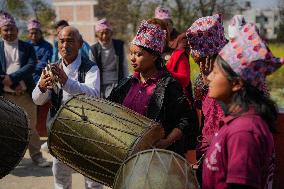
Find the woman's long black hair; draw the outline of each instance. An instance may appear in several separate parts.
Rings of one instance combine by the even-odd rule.
[[[243,89],[233,94],[230,105],[228,106],[237,105],[242,108],[242,112],[249,110],[249,106],[253,106],[256,112],[262,117],[269,127],[269,128],[271,132],[276,132],[275,125],[277,118],[278,111],[277,106],[274,101],[269,98],[270,97],[264,94],[264,93],[253,86],[249,83],[244,81],[244,85]],[[224,72],[226,74],[227,78],[230,82],[233,82],[236,78],[240,78],[240,76],[236,74],[226,62],[219,56],[218,56],[216,60],[216,62]]]

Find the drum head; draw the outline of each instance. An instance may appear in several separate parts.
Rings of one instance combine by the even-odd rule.
[[[120,168],[116,177],[115,183],[113,188],[116,189],[197,189],[198,187],[197,180],[195,174],[188,163],[184,158],[177,154],[171,151],[159,149],[154,149],[150,150],[146,150],[138,153],[132,156],[127,160],[124,163]]]
[[[29,141],[29,136],[28,121],[26,113],[18,106],[2,97],[0,97],[0,155],[0,179],[7,175],[12,170],[16,167],[23,157],[26,151]]]

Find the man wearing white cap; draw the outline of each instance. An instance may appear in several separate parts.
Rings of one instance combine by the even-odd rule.
[[[58,44],[59,52],[62,58],[52,65],[52,73],[57,76],[58,80],[62,87],[57,93],[53,88],[52,79],[50,75],[44,70],[32,94],[34,102],[38,105],[42,105],[51,99],[52,105],[50,109],[50,115],[51,119],[54,119],[57,112],[62,104],[74,95],[83,94],[94,96],[99,96],[100,87],[99,72],[97,65],[86,57],[80,54],[79,50],[82,46],[83,42],[82,38],[79,32],[76,28],[69,26],[65,26],[60,32],[58,36]],[[58,159],[54,158],[52,170],[54,177],[54,189],[72,189],[72,174],[73,170]],[[85,189],[102,189],[102,185],[91,180],[85,177]]]
[[[101,82],[101,98],[107,98],[113,89],[118,83],[122,79],[128,77],[128,67],[127,58],[125,54],[124,46],[124,42],[116,39],[112,39],[112,34],[113,34],[111,26],[109,22],[105,18],[97,21],[95,28],[95,35],[98,41],[98,42],[90,47],[92,51],[96,62],[100,70]]]

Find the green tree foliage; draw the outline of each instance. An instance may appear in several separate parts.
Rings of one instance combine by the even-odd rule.
[[[185,29],[198,18],[201,17],[213,15],[215,13],[222,13],[224,17],[232,17],[231,13],[233,8],[238,7],[237,4],[238,5],[236,0],[164,0],[164,4],[171,8],[173,15],[173,19],[175,23],[178,30],[182,31]]]
[[[173,19],[174,24],[175,22],[175,28],[179,31],[183,31],[189,27],[189,25],[191,25],[198,16],[199,12],[199,9],[196,8],[196,5],[194,0],[165,0],[162,4],[170,8],[172,13]]]
[[[1,0],[0,5],[0,9],[6,11],[10,13],[18,20],[27,22],[30,18],[35,18],[39,20],[41,22],[43,31],[45,32],[49,29],[50,29],[55,18],[56,17],[55,12],[50,5],[43,0]]]
[[[51,7],[51,6],[42,0],[30,0],[30,6],[34,15],[35,18],[40,21],[43,29],[43,32],[47,32],[47,30],[51,28],[54,20],[55,20],[56,17],[55,12]]]
[[[154,16],[154,12],[155,8],[159,5],[164,5],[170,8],[172,12],[174,24],[178,31],[183,31],[189,27],[195,19],[201,16],[206,16],[214,14],[212,13],[220,12],[226,15],[230,14],[232,8],[236,4],[236,0],[115,0],[117,1],[109,0],[98,0],[98,4],[95,11],[98,17],[107,17],[111,21],[113,25],[115,30],[116,36],[126,40],[129,40],[134,35],[141,20],[150,18]]]
[[[139,22],[143,19],[151,18],[153,16],[155,7],[159,4],[155,1],[151,0],[119,0],[115,1],[111,0],[99,0],[95,12],[97,11],[96,16],[100,17],[98,18],[106,17],[110,20],[114,28],[116,36],[120,38],[128,41],[130,37],[134,35],[137,29]]]
[[[1,9],[5,10],[9,12],[17,18],[20,19],[27,19],[27,18],[29,14],[28,7],[26,1],[22,0],[3,0],[1,3]]]

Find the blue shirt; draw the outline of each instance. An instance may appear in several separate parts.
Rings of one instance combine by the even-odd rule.
[[[37,43],[33,43],[32,41],[28,41],[28,43],[32,45],[34,48],[38,62],[37,62],[34,73],[33,74],[33,79],[35,83],[37,83],[39,79],[43,69],[44,69],[47,63],[51,61],[52,53],[52,45],[45,40],[43,38],[41,41]]]

